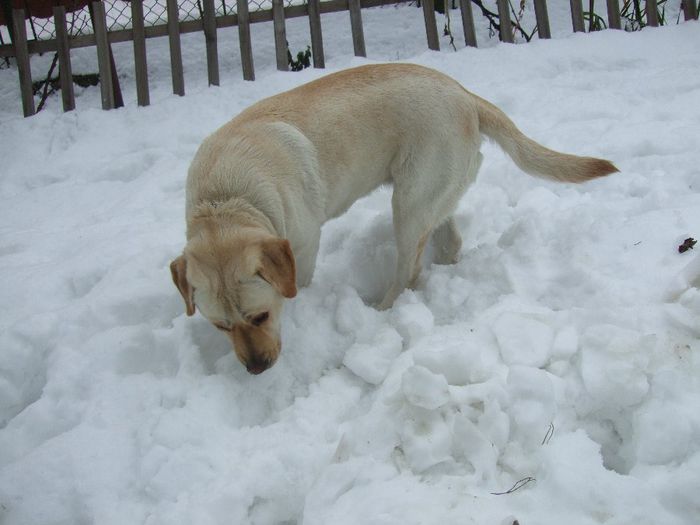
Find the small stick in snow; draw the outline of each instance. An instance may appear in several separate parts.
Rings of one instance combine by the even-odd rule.
[[[554,433],[554,427],[553,423],[550,422],[548,429],[541,444],[542,445],[548,444],[552,437]]]
[[[504,495],[512,493],[518,490],[524,486],[531,482],[536,481],[536,479],[532,477],[528,476],[528,477],[522,479],[516,482],[508,491],[502,492],[492,492],[491,495]]]

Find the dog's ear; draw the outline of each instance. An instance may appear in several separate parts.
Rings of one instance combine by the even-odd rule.
[[[195,312],[194,295],[194,289],[187,280],[186,273],[187,263],[183,254],[171,262],[170,267],[172,278],[174,283],[180,292],[186,304],[186,312],[188,316],[192,316]]]
[[[288,240],[284,239],[274,239],[261,242],[261,258],[258,273],[263,279],[275,287],[280,294],[287,298],[293,298],[297,295],[296,281],[295,260]]]

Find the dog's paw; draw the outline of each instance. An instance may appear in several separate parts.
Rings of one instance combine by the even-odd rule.
[[[390,309],[393,304],[393,301],[389,303],[388,303],[383,300],[382,302],[374,306],[379,311],[385,311]]]
[[[440,265],[451,265],[455,264],[459,262],[460,258],[459,250],[456,252],[450,252],[443,250],[436,249],[433,256],[433,263]]]
[[[396,299],[397,295],[390,292],[386,294],[384,298],[379,304],[375,305],[375,308],[379,311],[385,311],[391,309]]]

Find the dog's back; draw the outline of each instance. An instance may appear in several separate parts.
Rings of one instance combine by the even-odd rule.
[[[469,92],[453,79],[435,70],[412,64],[379,64],[359,67],[334,73],[275,96],[263,100],[247,109],[222,128],[219,132],[231,136],[271,122],[285,122],[300,130],[314,146],[322,176],[330,194],[340,196],[338,204],[328,211],[331,217],[339,215],[357,199],[383,183],[390,182],[400,167],[426,144],[456,141],[473,154],[479,149],[482,133],[494,139],[524,171],[534,175],[562,181],[579,182],[618,171],[608,161],[559,153],[543,147],[520,132],[511,120],[495,106]]]

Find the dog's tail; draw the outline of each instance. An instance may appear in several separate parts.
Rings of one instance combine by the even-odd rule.
[[[475,95],[477,106],[480,131],[488,137],[496,141],[499,145],[523,171],[535,176],[565,182],[582,182],[619,171],[610,161],[589,157],[583,157],[557,152],[546,148],[524,135],[502,111],[489,102]]]

